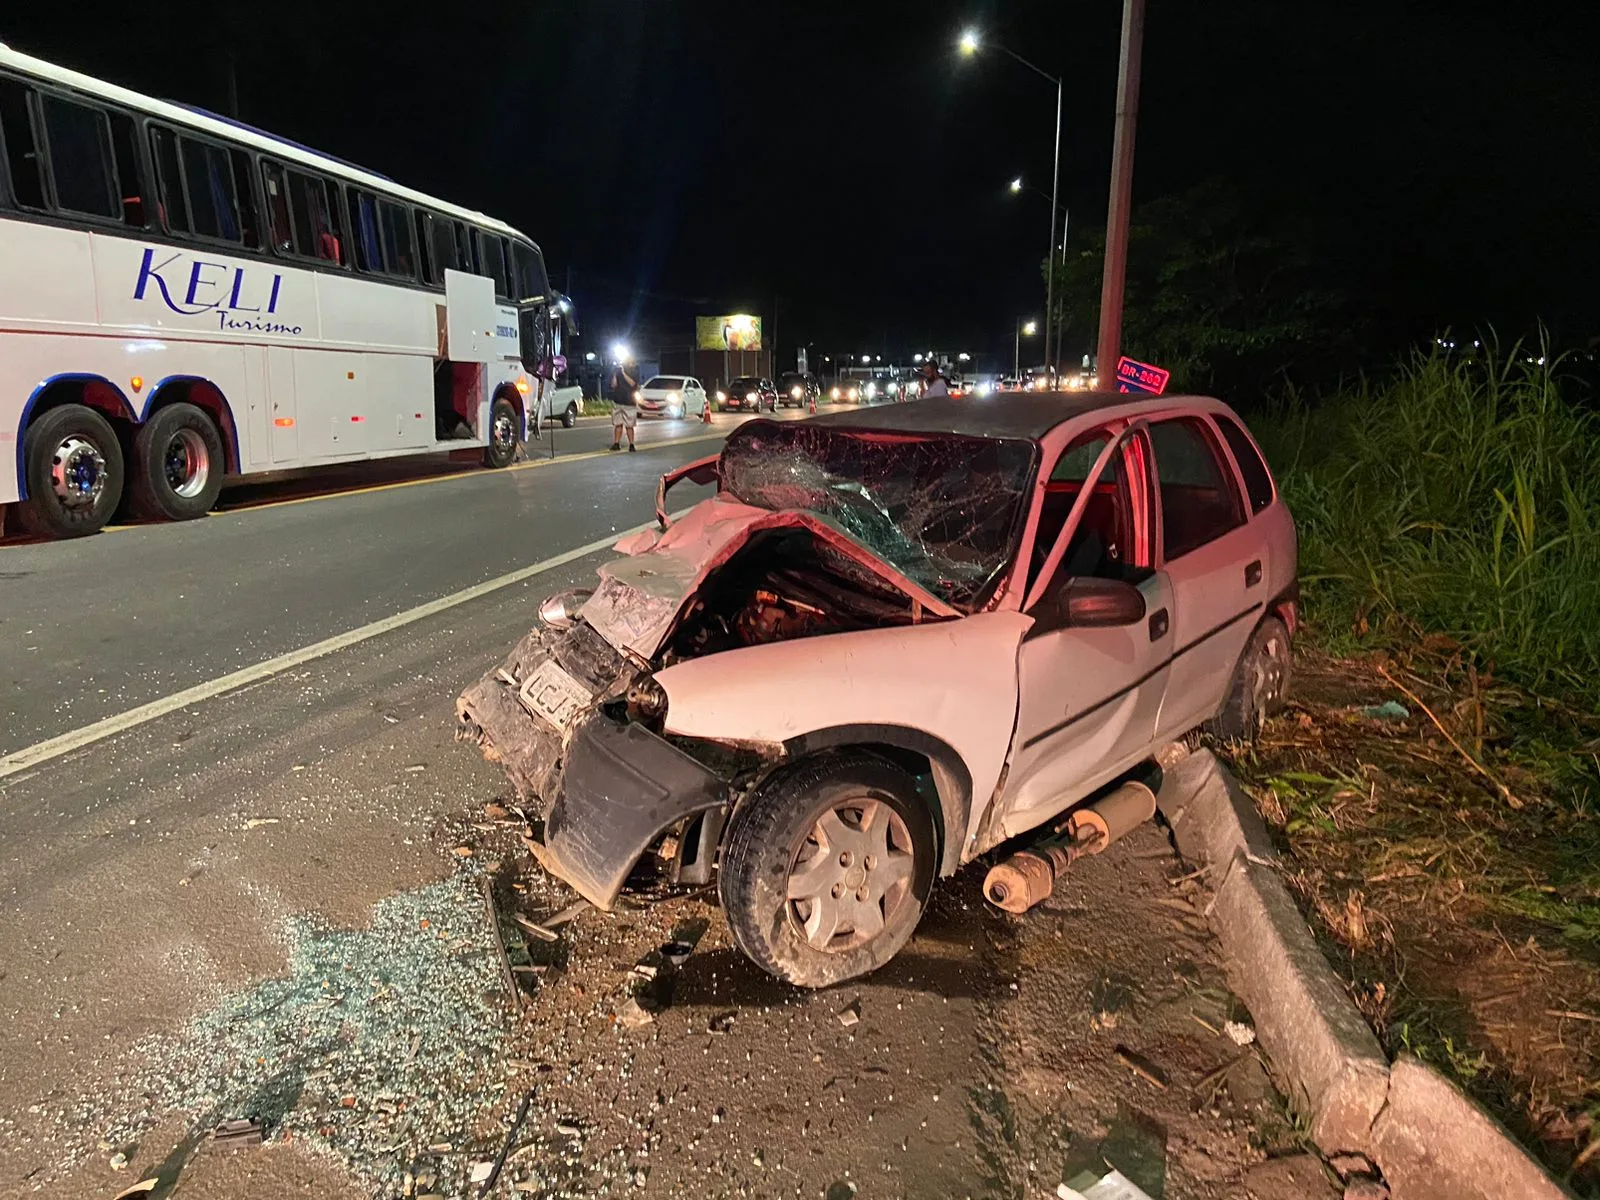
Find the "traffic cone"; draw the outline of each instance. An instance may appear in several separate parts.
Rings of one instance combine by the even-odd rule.
[[[702,409],[702,424],[711,424],[711,405],[708,398]]]
[[[816,393],[811,393],[809,399],[809,411],[810,415],[816,415],[817,411],[817,404]]]

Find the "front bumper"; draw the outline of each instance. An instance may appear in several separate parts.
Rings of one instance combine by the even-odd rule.
[[[719,829],[729,801],[727,783],[700,763],[639,724],[618,722],[598,713],[581,722],[571,735],[564,773],[546,819],[543,864],[597,907],[609,910],[637,861],[659,837],[698,815],[708,814]]]
[[[609,910],[637,861],[661,835],[692,823],[701,834],[699,846],[684,845],[673,863],[674,879],[704,883],[729,799],[729,785],[721,776],[640,724],[608,717],[606,701],[624,692],[637,670],[584,623],[567,630],[535,629],[503,662],[458,699],[459,738],[475,741],[489,759],[503,763],[520,796],[531,801],[546,823],[540,862],[596,906]],[[531,712],[519,696],[519,685],[552,659],[595,698],[560,730]]]

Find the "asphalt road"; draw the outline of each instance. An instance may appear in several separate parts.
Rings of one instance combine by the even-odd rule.
[[[0,1196],[108,1197],[150,1173],[179,1171],[182,1198],[466,1196],[473,1165],[494,1159],[523,1097],[532,1097],[495,1196],[1048,1196],[1075,1171],[1117,1165],[1158,1198],[1330,1196],[1273,1094],[1259,1060],[1220,1032],[1237,1010],[1204,932],[1200,886],[1153,825],[1081,865],[1050,902],[1019,920],[988,911],[978,899],[981,866],[943,885],[921,930],[894,964],[858,986],[808,994],[775,983],[736,955],[711,897],[683,896],[573,920],[554,943],[521,941],[511,911],[543,919],[572,898],[535,869],[491,801],[507,799],[503,772],[454,739],[453,699],[531,627],[543,596],[591,578],[598,550],[0,779],[0,1022]],[[492,473],[444,471],[398,486],[286,502],[303,484],[253,490],[223,515],[185,525],[124,529],[80,542],[0,547],[0,671],[7,709],[1,755],[487,581],[648,520],[659,472],[715,448],[715,441],[665,445],[667,429],[649,429],[659,448]],[[509,1012],[476,881],[492,880],[523,999]],[[225,1153],[201,1137],[225,1117],[264,1120],[267,1144]],[[675,970],[654,953],[671,936],[695,946]],[[622,1021],[637,990],[654,1015],[636,1029]]]

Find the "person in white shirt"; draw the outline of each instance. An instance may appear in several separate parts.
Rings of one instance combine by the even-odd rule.
[[[936,363],[930,359],[922,368],[923,382],[920,398],[946,397],[950,395],[947,381],[940,371]]]

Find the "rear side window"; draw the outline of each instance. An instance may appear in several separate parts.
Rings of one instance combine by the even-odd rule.
[[[1272,480],[1266,464],[1250,439],[1239,424],[1227,416],[1217,414],[1215,419],[1239,467],[1245,483],[1251,514],[1258,513],[1271,504],[1274,492]]]
[[[413,235],[413,224],[405,206],[385,200],[379,200],[378,204],[381,223],[383,227],[386,268],[389,274],[407,278],[416,278],[416,254]]]
[[[247,156],[156,126],[151,131],[151,143],[159,184],[161,209],[167,227],[171,232],[255,247],[258,242]]]
[[[1160,490],[1163,519],[1163,545],[1166,559],[1176,559],[1243,525],[1243,517],[1229,472],[1205,424],[1194,417],[1184,417],[1153,423],[1150,432]]]
[[[481,252],[483,272],[494,280],[496,294],[500,297],[508,297],[507,278],[503,241],[497,236],[485,233],[479,233],[479,243]]]
[[[123,212],[112,163],[109,119],[102,110],[47,94],[42,99],[46,138],[57,207],[64,211],[92,216],[121,219]]]

